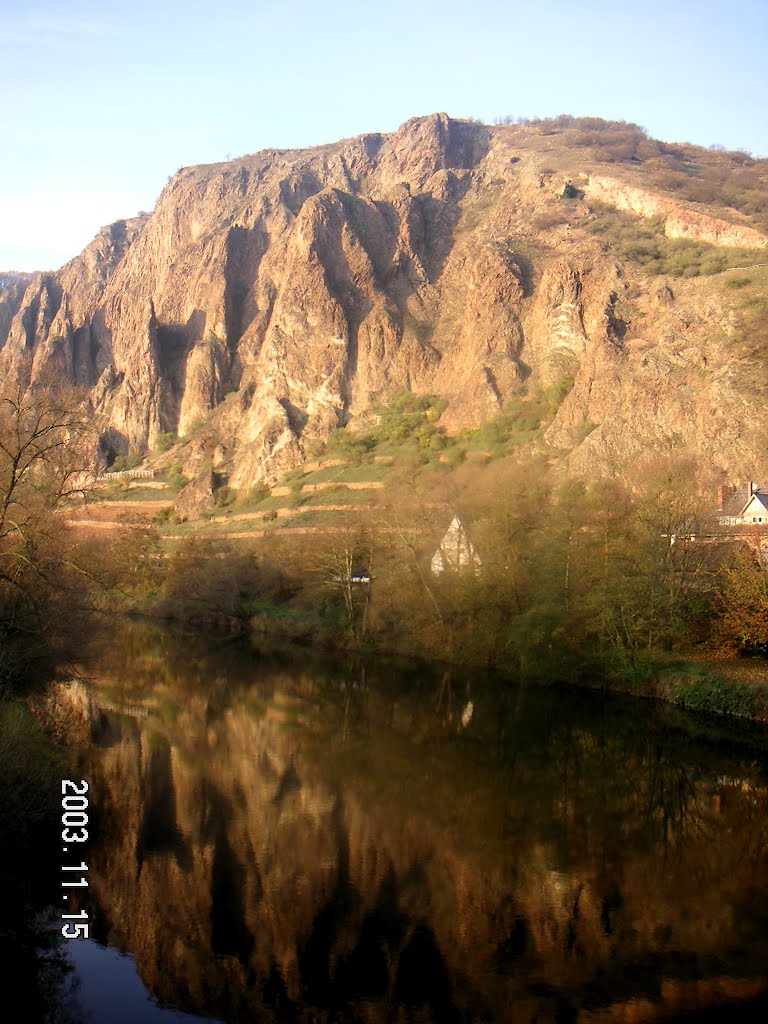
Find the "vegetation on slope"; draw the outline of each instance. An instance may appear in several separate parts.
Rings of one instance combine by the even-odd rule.
[[[752,218],[758,227],[768,231],[768,160],[756,158],[743,151],[727,151],[716,145],[707,149],[683,143],[666,143],[650,138],[645,130],[636,124],[590,117],[577,118],[569,115],[546,119],[499,118],[501,124],[516,123],[536,127],[544,136],[559,136],[566,147],[588,152],[596,162],[641,167],[646,182],[691,202],[731,208]]]
[[[767,574],[745,542],[701,543],[687,536],[684,525],[696,520],[705,531],[712,504],[703,468],[684,455],[650,458],[636,468],[632,481],[570,482],[537,454],[541,427],[563,391],[516,405],[504,417],[451,439],[436,425],[440,402],[428,396],[403,395],[381,412],[378,424],[361,433],[337,432],[317,457],[328,461],[290,472],[284,497],[262,497],[208,523],[185,524],[196,537],[176,548],[173,527],[166,528],[168,552],[145,595],[156,613],[192,623],[214,622],[228,631],[259,633],[317,643],[398,651],[422,657],[491,666],[504,673],[573,682],[599,680],[647,690],[665,662],[696,645],[710,656],[718,651],[759,655],[768,648]],[[766,713],[766,693],[751,687],[748,700],[703,672],[679,678],[666,672],[661,690],[681,703],[718,710],[744,709],[759,717]],[[454,514],[460,515],[480,561],[479,570],[433,575],[429,563]],[[371,489],[341,493],[346,480],[362,477]],[[338,491],[302,489],[336,484]],[[702,493],[690,484],[702,480]]]
[[[668,239],[663,232],[663,218],[643,219],[628,213],[595,204],[593,213],[587,220],[587,227],[620,259],[638,264],[650,274],[677,277],[692,277],[718,274],[732,268],[743,268],[767,260],[764,251],[719,246],[682,239]]]

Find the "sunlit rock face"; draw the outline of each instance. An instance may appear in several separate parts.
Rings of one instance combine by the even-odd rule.
[[[684,1011],[748,1003],[766,992],[765,865],[767,790],[760,772],[734,777],[705,745],[662,728],[639,732],[635,718],[559,702],[554,715],[546,693],[511,701],[471,681],[443,676],[381,679],[349,666],[276,666],[183,648],[156,636],[140,638],[128,660],[113,636],[109,657],[89,665],[90,687],[70,687],[58,697],[80,746],[79,772],[90,781],[93,835],[87,854],[94,935],[131,951],[146,985],[161,1002],[226,1019],[299,1020],[307,1012],[364,1013],[365,1020],[503,1020],[513,1004],[517,1021],[667,1020]],[[88,744],[76,722],[89,724]]]
[[[738,356],[739,305],[720,281],[682,281],[658,304],[659,280],[626,263],[588,227],[597,203],[636,218],[662,220],[661,235],[724,247],[765,249],[766,235],[735,210],[693,203],[648,183],[645,166],[602,164],[599,150],[578,148],[570,135],[524,125],[487,127],[438,114],[410,120],[392,135],[372,134],[301,152],[270,150],[221,164],[184,168],[171,178],[152,212],[104,228],[86,250],[55,274],[0,276],[0,373],[62,376],[86,389],[112,455],[148,448],[162,431],[187,436],[204,422],[211,447],[227,453],[219,469],[235,488],[274,478],[302,459],[307,444],[365,416],[371,405],[404,390],[439,394],[447,400],[443,423],[450,430],[474,426],[502,412],[512,395],[576,383],[546,437],[553,457],[569,457],[575,470],[613,469],[631,463],[641,448],[689,447],[734,473],[754,473],[766,424],[760,402],[745,413],[745,377],[725,370]],[[189,476],[195,473],[199,455],[194,445],[179,449]],[[762,383],[763,364],[750,367],[750,395]]]
[[[605,176],[594,175],[584,183],[586,195],[593,199],[646,218],[661,217],[664,221],[665,236],[674,239],[684,239],[716,245],[760,249],[768,248],[768,239],[764,233],[744,224],[736,223],[682,205],[673,198]]]

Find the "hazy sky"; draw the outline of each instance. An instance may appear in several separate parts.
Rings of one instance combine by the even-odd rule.
[[[768,157],[768,0],[644,0],[634,5],[615,0],[384,0],[376,4],[360,0],[204,0],[0,0],[0,86],[4,98],[0,131],[0,270],[54,269],[81,250],[101,225],[152,207],[168,176],[186,164],[217,161],[261,149],[315,145],[369,131],[391,131],[410,116],[440,111],[459,117],[590,115],[637,121],[658,139],[740,148]]]

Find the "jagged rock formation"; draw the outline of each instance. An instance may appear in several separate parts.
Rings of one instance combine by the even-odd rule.
[[[194,436],[185,451],[188,473],[207,463],[239,489],[301,461],[306,443],[364,415],[372,403],[404,389],[439,393],[449,400],[443,421],[449,429],[477,424],[501,411],[511,394],[575,380],[575,386],[546,435],[554,455],[568,454],[575,470],[627,464],[643,446],[681,444],[704,450],[724,468],[737,472],[757,458],[764,421],[744,416],[744,387],[725,372],[738,322],[712,281],[683,281],[659,301],[664,286],[619,257],[588,229],[594,202],[662,222],[661,235],[725,246],[764,250],[768,237],[737,210],[706,207],[649,185],[643,167],[607,168],[594,153],[531,124],[488,127],[436,115],[410,120],[392,135],[369,135],[305,151],[266,151],[226,163],[181,169],[162,192],[154,212],[104,228],[83,253],[54,274],[0,276],[0,372],[62,375],[87,389],[94,411],[103,418],[106,456],[147,448],[162,431]],[[738,426],[725,435],[711,429],[714,413]]]

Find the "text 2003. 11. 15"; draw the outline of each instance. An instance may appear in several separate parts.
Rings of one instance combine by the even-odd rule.
[[[77,844],[87,842],[89,817],[87,811],[89,804],[86,794],[89,788],[87,781],[62,780],[61,786],[62,800],[62,854],[70,853],[69,844]],[[61,886],[64,891],[63,902],[66,906],[68,900],[76,895],[78,889],[88,889],[87,875],[83,874],[77,879],[68,872],[87,872],[88,867],[84,860],[77,865],[63,865]],[[89,938],[88,910],[81,909],[76,913],[62,913],[62,934],[66,939]]]

